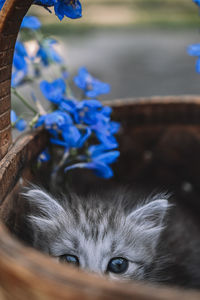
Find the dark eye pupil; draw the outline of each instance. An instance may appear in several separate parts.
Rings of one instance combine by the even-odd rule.
[[[128,261],[124,258],[115,258],[111,259],[108,265],[107,271],[118,274],[123,273],[127,270],[128,266]]]
[[[79,261],[77,257],[72,255],[64,255],[60,257],[60,259],[63,263],[64,262],[78,266],[79,266]]]

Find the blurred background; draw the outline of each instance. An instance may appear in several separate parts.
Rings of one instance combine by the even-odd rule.
[[[59,50],[64,57],[71,73],[75,74],[79,66],[86,66],[92,74],[104,81],[111,84],[112,92],[103,99],[108,99],[158,95],[200,94],[200,74],[195,73],[195,58],[187,55],[186,49],[189,44],[200,42],[200,17],[198,13],[198,7],[190,0],[82,0],[83,10],[83,18],[79,20],[64,19],[61,23],[54,14],[50,15],[44,8],[33,6],[29,13],[38,16],[43,24],[43,31],[48,35],[54,36],[62,42]]]

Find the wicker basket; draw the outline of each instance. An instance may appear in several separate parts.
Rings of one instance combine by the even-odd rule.
[[[200,212],[200,187],[200,162],[199,158],[200,148],[200,97],[179,97],[159,97],[148,99],[116,100],[111,103],[114,110],[114,119],[122,121],[123,133],[120,138],[121,151],[122,155],[120,160],[115,167],[116,177],[114,182],[129,183],[133,182],[149,186],[166,186],[174,190],[178,200],[184,202],[194,210],[199,217]],[[191,300],[200,299],[200,293],[193,291],[185,291],[136,283],[129,284],[112,282],[70,267],[61,265],[33,250],[25,247],[9,234],[2,223],[0,229],[0,299],[17,299],[21,300],[34,299],[57,299],[130,299],[141,300],[172,299]],[[31,4],[32,0],[7,0],[0,14],[0,161],[0,213],[3,220],[8,218],[9,210],[14,209],[16,216],[20,211],[20,203],[13,201],[13,191],[17,190],[18,180],[22,174],[28,170],[30,163],[45,146],[47,140],[45,132],[41,130],[21,137],[14,145],[11,140],[10,111],[10,82],[13,51],[17,34],[23,17]],[[193,189],[188,194],[183,193],[182,186],[189,181]],[[13,215],[9,226],[15,226],[16,219]]]

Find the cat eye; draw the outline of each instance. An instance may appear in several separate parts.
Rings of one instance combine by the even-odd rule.
[[[124,258],[119,257],[111,259],[109,263],[107,268],[107,272],[111,272],[113,273],[120,274],[126,272],[126,271],[128,268],[128,261]]]
[[[79,260],[76,256],[72,255],[66,255],[68,254],[60,256],[60,261],[65,262],[63,263],[68,263],[78,267],[79,265]]]

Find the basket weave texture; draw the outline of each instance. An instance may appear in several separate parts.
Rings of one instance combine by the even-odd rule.
[[[20,26],[22,20],[32,2],[31,0],[22,0],[24,1],[17,0],[11,1],[7,0],[0,13],[0,159],[6,154],[11,143],[11,137],[10,114],[10,84],[13,54],[15,43]]]
[[[64,299],[83,300],[96,299],[114,300],[123,299],[146,300],[200,300],[200,293],[192,291],[183,291],[174,289],[155,287],[137,283],[128,284],[108,281],[102,278],[76,270],[68,266],[63,266],[36,252],[23,246],[8,233],[3,224],[0,224],[0,299],[33,300],[60,300]],[[27,165],[41,150],[47,142],[46,135],[41,129],[34,133],[28,134],[11,146],[10,105],[10,86],[13,52],[16,39],[23,17],[33,1],[29,0],[7,0],[0,13],[0,218],[5,219],[5,211],[9,209],[9,198],[23,170]],[[187,132],[192,133],[200,144],[200,97],[170,97],[120,101],[116,100],[112,104],[114,111],[115,119],[123,122],[124,134],[122,138],[122,161],[126,159],[128,163],[124,163],[121,169],[126,175],[131,167],[127,159],[133,151],[137,154],[133,169],[138,174],[146,172],[147,161],[142,169],[139,163],[137,168],[137,161],[142,161],[143,146],[155,145],[154,131],[156,127],[158,137],[165,136],[158,151],[160,154],[160,147],[166,150],[166,143],[171,140],[171,126],[176,126],[177,132],[183,132],[187,126]],[[133,135],[141,147],[136,148],[131,139]],[[14,205],[16,205],[19,211],[20,204],[14,201]],[[150,166],[155,171],[153,162]],[[148,143],[143,142],[147,137]],[[12,219],[11,225],[15,223]],[[157,177],[161,177],[158,172]]]

